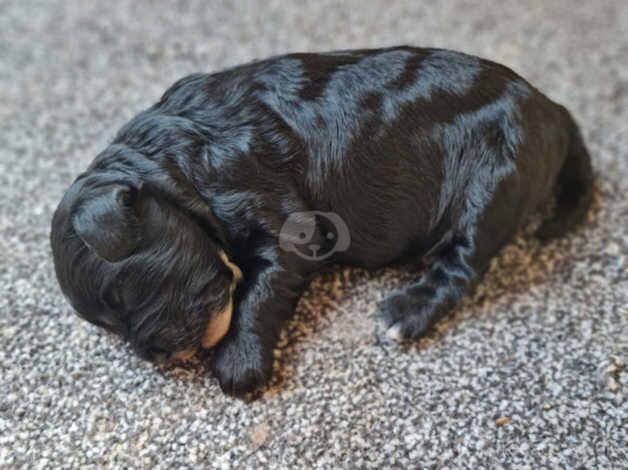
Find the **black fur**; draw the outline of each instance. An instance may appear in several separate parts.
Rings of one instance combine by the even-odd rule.
[[[156,105],[134,117],[68,190],[54,217],[51,238],[57,274],[62,289],[83,318],[126,336],[146,358],[197,346],[210,313],[226,305],[232,275],[217,255],[221,248],[245,274],[235,293],[235,310],[229,333],[214,351],[214,369],[224,391],[240,395],[265,383],[271,375],[274,348],[283,321],[291,314],[310,276],[329,262],[378,267],[400,261],[428,260],[429,268],[416,282],[401,286],[381,304],[382,315],[393,333],[403,338],[417,338],[453,306],[488,266],[489,261],[539,205],[555,195],[557,212],[538,232],[544,238],[558,236],[583,219],[591,199],[592,175],[589,157],[574,121],[565,109],[551,101],[505,66],[447,50],[402,47],[321,54],[293,54],[247,64],[213,74],[193,74],[175,83]],[[282,226],[294,213],[320,211],[310,226],[309,242],[325,251],[333,246],[327,213],[340,217],[350,233],[350,245],[323,260],[313,261],[279,245]]]

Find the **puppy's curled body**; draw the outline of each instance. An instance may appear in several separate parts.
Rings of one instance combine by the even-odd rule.
[[[556,211],[538,232],[543,239],[559,236],[583,219],[592,195],[592,174],[589,157],[575,122],[567,112],[506,67],[482,59],[446,50],[399,47],[318,54],[292,54],[246,64],[213,74],[195,74],[177,81],[154,106],[134,117],[69,189],[54,216],[51,238],[59,284],[81,316],[128,338],[146,357],[187,351],[198,346],[214,314],[229,305],[232,287],[234,310],[229,331],[214,351],[214,370],[225,392],[240,394],[254,389],[268,380],[272,367],[272,354],[282,322],[291,314],[309,276],[330,262],[375,268],[397,262],[429,261],[423,276],[392,293],[379,307],[393,337],[417,338],[458,301],[531,212],[548,199],[556,198]],[[313,212],[332,214],[342,221],[351,239],[345,248],[324,259],[281,248],[282,226],[292,215]],[[311,232],[307,243],[324,253],[333,249],[332,227],[323,219]],[[244,274],[239,281],[228,264],[233,262]]]

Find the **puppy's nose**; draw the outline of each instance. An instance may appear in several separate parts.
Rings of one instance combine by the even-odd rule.
[[[319,250],[321,246],[317,244],[310,244],[308,246],[313,253],[315,256],[318,250]]]

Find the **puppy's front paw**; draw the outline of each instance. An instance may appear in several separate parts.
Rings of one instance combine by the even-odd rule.
[[[254,391],[269,381],[272,373],[273,356],[272,349],[265,348],[257,338],[241,339],[237,338],[227,338],[215,349],[213,360],[213,371],[219,382],[221,388],[225,393],[235,396],[241,396]]]
[[[397,341],[403,341],[409,339],[415,339],[421,336],[430,328],[432,316],[430,313],[430,302],[425,298],[423,302],[419,297],[402,292],[398,292],[390,295],[378,304],[381,315],[388,329],[386,333],[388,337]]]

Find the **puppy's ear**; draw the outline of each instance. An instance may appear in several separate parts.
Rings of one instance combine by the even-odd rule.
[[[141,239],[141,230],[139,220],[134,206],[137,198],[138,188],[125,185],[116,184],[103,187],[92,191],[89,196],[79,205],[72,218],[73,227],[81,239],[102,258],[111,262],[119,261],[129,256],[137,247]]]

